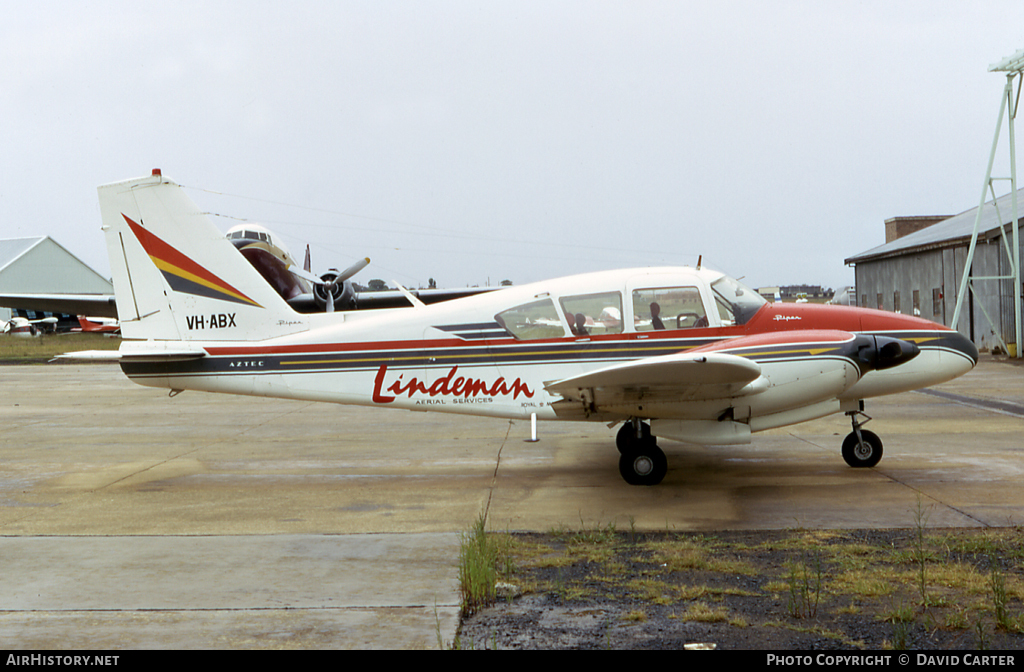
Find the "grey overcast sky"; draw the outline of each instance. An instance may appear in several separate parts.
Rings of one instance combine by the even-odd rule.
[[[246,218],[278,231],[297,258],[311,244],[314,271],[346,266],[364,255],[374,260],[356,279],[459,286],[512,279],[516,284],[579,272],[633,266],[696,264],[697,259],[755,285],[806,283],[836,287],[854,282],[842,259],[885,242],[883,221],[892,216],[959,213],[977,205],[1005,78],[987,67],[1024,47],[1024,2],[1015,1],[738,1],[392,1],[0,2],[0,152],[0,238],[49,235],[104,275],[108,274],[95,187],[162,169],[225,229]],[[1004,132],[997,168],[1008,174]]]

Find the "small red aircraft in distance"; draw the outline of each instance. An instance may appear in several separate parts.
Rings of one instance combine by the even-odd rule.
[[[706,268],[668,267],[616,270],[555,279],[428,305],[409,295],[410,308],[299,313],[210,222],[176,184],[154,171],[154,175],[99,187],[99,201],[124,339],[117,353],[89,352],[65,355],[77,359],[116,358],[129,379],[146,386],[512,418],[601,422],[621,426],[615,439],[621,476],[630,484],[655,485],[665,477],[669,466],[657,439],[712,445],[748,443],[756,432],[841,413],[849,415],[853,428],[842,444],[841,454],[851,467],[873,467],[882,456],[882,442],[863,426],[864,399],[927,387],[965,374],[977,363],[978,349],[957,331],[919,318],[848,306],[770,303],[735,279]]]
[[[81,327],[71,329],[72,332],[93,333],[101,333],[115,335],[120,334],[120,325],[117,319],[102,317],[89,317],[78,315],[77,318]]]

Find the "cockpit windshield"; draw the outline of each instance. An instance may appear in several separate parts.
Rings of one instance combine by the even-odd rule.
[[[734,279],[727,276],[723,276],[711,284],[720,316],[724,326],[743,325],[753,317],[767,302],[760,294]]]

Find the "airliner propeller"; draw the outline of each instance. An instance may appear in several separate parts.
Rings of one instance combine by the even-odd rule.
[[[324,304],[326,312],[330,313],[335,311],[335,304],[347,295],[353,294],[351,288],[346,284],[349,279],[369,264],[371,260],[367,257],[360,260],[339,273],[336,269],[332,269],[318,277],[306,271],[301,272],[294,267],[289,270],[296,275],[306,280],[312,284],[314,294],[318,302]]]

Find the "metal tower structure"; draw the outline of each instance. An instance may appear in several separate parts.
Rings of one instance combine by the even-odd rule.
[[[1019,105],[1021,82],[1024,77],[1024,49],[990,66],[988,72],[1006,72],[1006,81],[986,173],[964,270],[957,295],[957,299],[951,325],[954,329],[958,328],[960,313],[967,291],[974,291],[973,284],[974,280],[1011,280],[1013,285],[1015,348],[1014,356],[1020,358],[1024,353],[1022,337],[1020,247],[1019,239],[1015,141],[1014,122]],[[1007,242],[1007,232],[1005,228],[1001,237],[1010,261],[1011,271],[1009,275],[976,277],[971,273],[981,217],[989,192],[998,213],[997,197],[992,185],[995,180],[1010,180],[1012,249]],[[1010,173],[1009,178],[993,178],[992,173],[1004,116],[1008,118],[1008,130]],[[1001,343],[1002,339],[1001,330],[995,328],[982,303],[978,303]],[[1000,214],[998,221],[1001,227],[1005,222]],[[1016,80],[1018,90],[1014,96],[1014,84]],[[1006,343],[1002,343],[1007,352]]]

